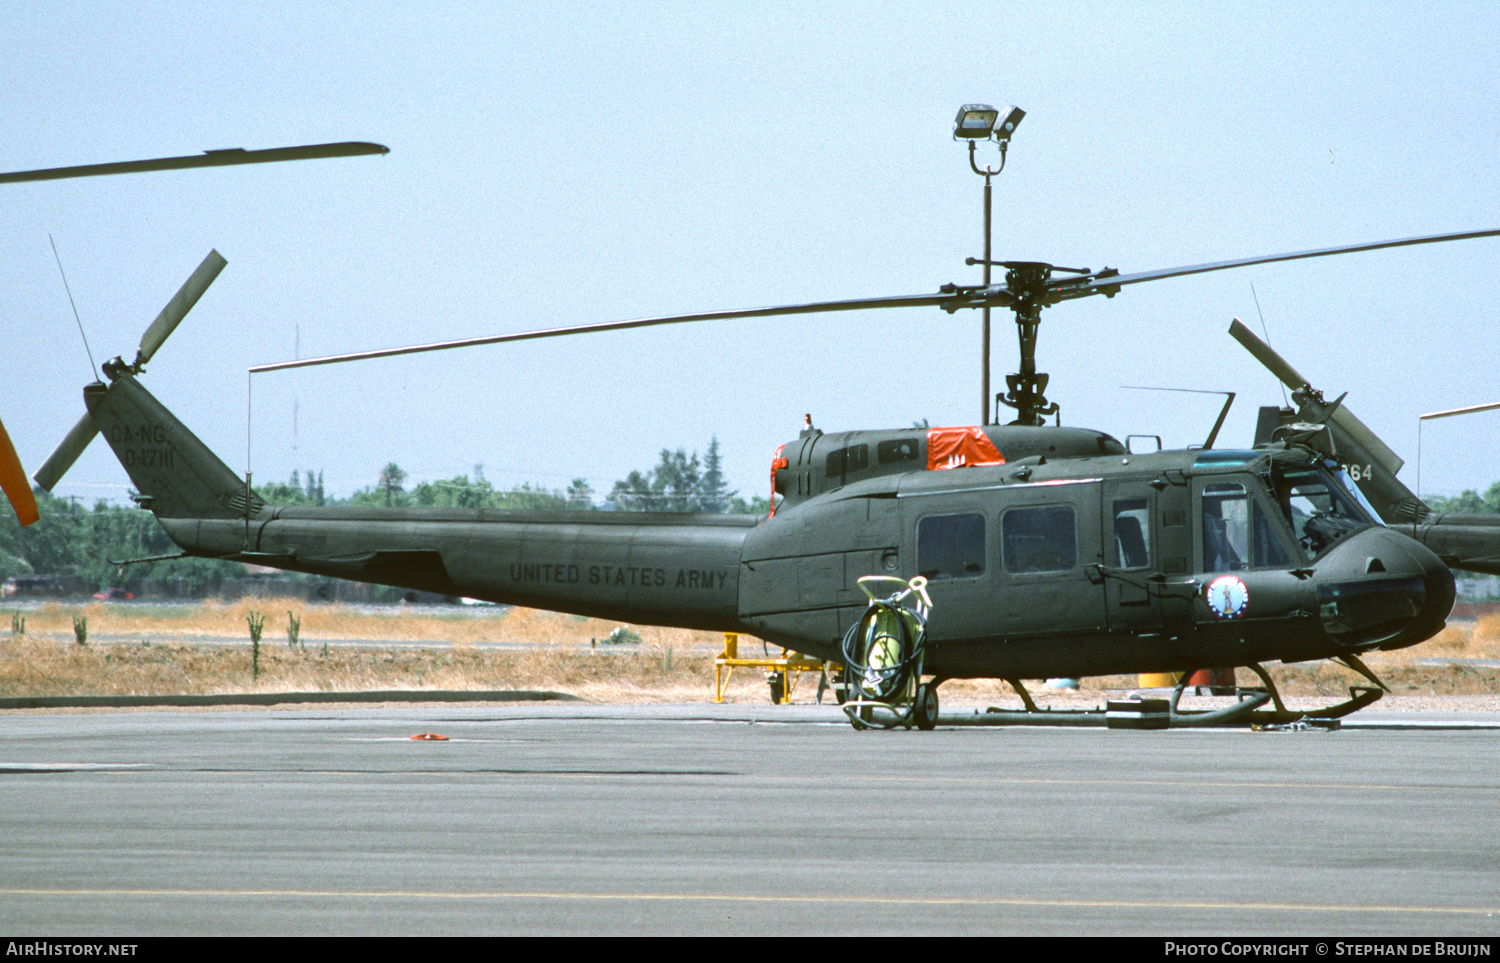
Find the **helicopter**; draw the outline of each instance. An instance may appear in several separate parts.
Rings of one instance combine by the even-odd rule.
[[[1213,721],[1244,718],[1271,697],[1290,719],[1261,663],[1336,659],[1381,686],[1359,654],[1416,645],[1440,631],[1456,597],[1453,575],[1419,530],[1388,528],[1367,492],[1389,513],[1402,503],[1389,459],[1367,463],[1379,442],[1340,406],[1300,383],[1301,411],[1276,411],[1256,448],[1197,448],[1136,454],[1104,431],[1048,424],[1047,375],[1036,370],[1036,334],[1044,308],[1148,281],[1267,263],[1500,235],[1490,230],[1399,239],[1128,274],[1011,261],[1003,282],[978,286],[944,285],[934,293],[613,321],[255,366],[257,372],[498,343],[681,323],[896,307],[1012,310],[1020,337],[1020,368],[998,400],[1016,410],[1011,424],[824,433],[811,424],[776,450],[770,470],[773,510],[765,517],[628,513],[287,506],[268,504],[140,384],[146,365],[226,263],[212,251],[145,334],[133,363],[115,357],[83,392],[87,412],[34,478],[49,491],[97,433],[103,435],[134,484],[136,502],[151,512],[185,554],[643,624],[744,633],[868,673],[850,721],[933,728],[939,721],[938,686],[957,677],[1006,679],[1039,716],[1019,680],[1249,666],[1268,688]],[[1351,689],[1351,701],[1321,712],[1332,717],[1370,704],[1380,688]],[[880,597],[860,589],[871,575],[894,581],[899,591]]]

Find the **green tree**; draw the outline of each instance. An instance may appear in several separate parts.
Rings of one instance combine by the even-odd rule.
[[[699,511],[702,479],[700,462],[696,452],[689,457],[683,449],[674,451],[663,449],[657,466],[644,474],[634,470],[623,480],[616,482],[609,499],[620,510],[682,513]]]
[[[593,499],[594,491],[585,478],[579,477],[572,480],[567,492],[568,504],[570,508],[589,510],[593,509]]]
[[[532,487],[528,482],[507,491],[497,493],[492,507],[509,510],[564,510],[577,507],[563,491]]]
[[[662,450],[656,467],[646,472],[634,471],[614,485],[608,500],[616,510],[688,513],[763,512],[769,509],[763,499],[754,498],[748,503],[737,497],[738,492],[726,490],[719,444],[715,435],[711,442],[706,456],[701,462],[696,451],[689,456],[684,449]]]
[[[767,498],[755,494],[749,500],[739,497],[731,497],[727,512],[731,514],[764,516],[768,514],[770,509],[770,503]]]
[[[271,482],[256,486],[256,491],[267,503],[285,505],[304,505],[313,503],[297,472],[294,469],[288,483]]]
[[[397,495],[404,495],[403,484],[408,474],[394,462],[390,462],[381,472],[379,482],[380,488],[384,491],[385,505],[389,507],[406,503],[404,497],[397,499]]]
[[[723,475],[719,441],[714,435],[704,457],[702,477],[699,494],[699,511],[707,513],[722,513],[728,510],[737,491],[729,491]]]
[[[1500,514],[1500,481],[1490,486],[1482,496],[1473,490],[1465,490],[1457,496],[1450,497],[1430,496],[1424,500],[1437,512],[1447,512],[1465,514]]]
[[[313,472],[309,469],[306,474],[305,491],[310,504],[321,506],[326,504],[323,480],[323,471],[318,471],[315,482]]]
[[[202,590],[225,578],[243,576],[243,565],[218,560],[191,558],[122,567],[112,562],[176,554],[178,550],[151,513],[132,506],[109,505],[101,500],[90,510],[37,489],[36,494],[40,517],[38,523],[22,529],[11,512],[0,516],[0,579],[15,574],[78,575],[94,590],[118,585],[136,592],[146,577],[184,582],[190,591]]]
[[[413,488],[410,498],[413,504],[424,507],[453,508],[478,508],[493,507],[495,493],[490,483],[481,477],[472,482],[467,475],[459,475],[450,479],[420,483]]]

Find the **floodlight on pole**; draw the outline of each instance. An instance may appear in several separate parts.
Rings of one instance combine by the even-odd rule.
[[[954,126],[954,139],[988,139],[991,135],[999,115],[995,108],[986,104],[966,104],[959,109]]]
[[[984,234],[983,283],[987,288],[991,282],[992,194],[991,177],[1003,170],[1010,137],[1025,114],[1019,107],[1009,106],[1002,111],[986,104],[966,104],[960,108],[955,119],[953,134],[955,140],[967,140],[971,170],[985,178],[984,199]],[[993,404],[990,388],[990,307],[982,308],[981,368],[982,416],[981,425],[992,424],[991,409]],[[1000,166],[992,170],[987,166],[981,169],[975,159],[976,141],[993,139],[998,145],[1001,157]]]

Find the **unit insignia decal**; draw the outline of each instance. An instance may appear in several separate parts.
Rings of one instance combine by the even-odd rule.
[[[1221,619],[1237,619],[1242,617],[1248,605],[1248,588],[1241,579],[1233,575],[1223,575],[1212,581],[1205,590],[1205,598],[1208,606],[1215,616]]]

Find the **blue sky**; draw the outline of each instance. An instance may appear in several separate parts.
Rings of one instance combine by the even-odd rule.
[[[1131,271],[1387,238],[1500,226],[1500,8],[1492,4],[430,4],[46,4],[0,8],[0,171],[352,139],[387,143],[389,156],[29,184],[0,187],[0,321],[7,345],[0,414],[33,471],[77,418],[90,369],[47,240],[54,236],[97,359],[133,353],[142,330],[211,247],[230,264],[152,365],[146,384],[239,472],[247,462],[247,366],[303,356],[657,314],[908,293],[979,280],[982,183],[949,133],[959,103],[1016,103],[1028,111],[996,188],[996,256]],[[248,458],[258,481],[319,468],[339,494],[370,484],[392,459],[420,480],[483,469],[492,482],[560,487],[582,475],[601,491],[666,448],[704,449],[717,434],[733,487],[763,493],[771,453],[810,413],[824,430],[978,421],[978,315],[925,310],[695,325],[256,376]],[[1274,346],[1322,388],[1337,394],[1411,463],[1401,477],[1414,486],[1418,413],[1499,400],[1500,240],[1483,240],[1162,281],[1048,311],[1038,351],[1065,423],[1161,437],[1171,447],[1202,441],[1218,410],[1213,397],[1123,391],[1133,384],[1240,391],[1221,443],[1249,442],[1256,405],[1280,402],[1277,384],[1224,333],[1235,315],[1259,331],[1253,284]],[[1423,432],[1423,490],[1451,492],[1500,480],[1499,412],[1432,424]],[[87,499],[124,497],[126,476],[98,442],[57,489]],[[1014,328],[997,314],[994,383],[1014,368]]]

